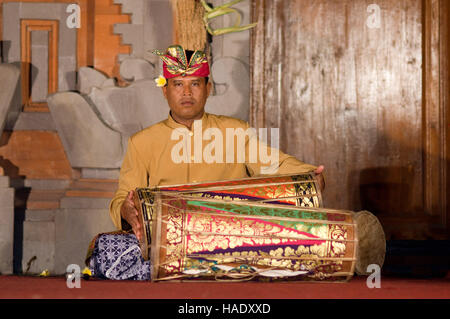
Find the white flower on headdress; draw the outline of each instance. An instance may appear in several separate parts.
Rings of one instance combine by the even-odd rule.
[[[162,75],[161,75],[156,79],[155,80],[157,87],[163,87],[165,86],[167,82],[166,78]]]

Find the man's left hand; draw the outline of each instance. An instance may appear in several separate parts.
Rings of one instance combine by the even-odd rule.
[[[325,183],[324,178],[322,174],[323,170],[324,172],[324,167],[323,165],[319,165],[314,172],[316,175],[317,181],[318,181],[321,192],[323,191],[325,187]]]

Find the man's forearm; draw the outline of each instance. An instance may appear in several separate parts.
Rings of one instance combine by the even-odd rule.
[[[109,207],[110,216],[113,222],[117,229],[124,229],[122,224],[122,220],[121,216],[120,211],[122,205],[125,200],[126,196],[120,196],[116,195],[112,200]]]

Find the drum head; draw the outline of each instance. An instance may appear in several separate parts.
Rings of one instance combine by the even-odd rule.
[[[377,264],[381,268],[384,262],[386,250],[386,238],[381,224],[376,216],[367,211],[362,211],[355,213],[354,218],[357,225],[358,241],[357,259],[355,267],[356,274],[361,275],[368,275],[372,273],[367,271],[367,267],[372,264]]]

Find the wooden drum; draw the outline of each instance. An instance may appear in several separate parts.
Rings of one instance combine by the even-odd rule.
[[[235,181],[172,186],[155,189],[137,189],[135,200],[145,232],[141,247],[143,258],[152,262],[152,280],[196,279],[209,280],[274,280],[345,281],[350,279],[354,273],[364,274],[369,264],[376,263],[381,266],[384,260],[385,240],[381,226],[375,216],[368,212],[355,212],[321,208],[320,190],[310,174],[300,176],[279,176],[266,179],[250,179]]]
[[[148,260],[149,256],[148,252],[150,247],[152,223],[154,210],[152,204],[155,192],[162,194],[172,194],[224,200],[237,200],[300,206],[313,207],[318,207],[322,206],[322,200],[319,186],[314,173],[308,173],[297,175],[284,175],[241,179],[187,184],[155,187],[156,188],[140,188],[136,189],[134,201],[136,206],[140,212],[141,222],[144,228],[144,232],[145,240],[141,243],[142,253],[145,260]]]
[[[155,193],[151,205],[154,212],[151,234],[150,255],[152,267],[152,280],[191,279],[244,280],[262,278],[270,278],[304,280],[322,280],[345,281],[351,278],[358,264],[368,262],[359,260],[358,235],[358,214],[348,211],[247,202],[215,200],[184,196]]]

